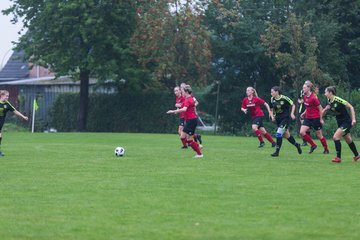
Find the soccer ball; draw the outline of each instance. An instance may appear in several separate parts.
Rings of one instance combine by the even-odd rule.
[[[116,147],[115,150],[115,155],[119,157],[120,157],[124,156],[125,152],[125,149],[122,147]]]

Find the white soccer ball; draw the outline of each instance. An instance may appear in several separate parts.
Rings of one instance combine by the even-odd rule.
[[[122,147],[116,147],[115,150],[115,155],[119,157],[120,157],[124,156],[125,152],[125,149]]]

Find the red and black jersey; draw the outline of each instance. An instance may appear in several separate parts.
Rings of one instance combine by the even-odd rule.
[[[258,97],[254,97],[251,99],[250,99],[247,97],[245,97],[242,102],[241,108],[247,109],[249,113],[252,118],[263,116],[264,116],[264,114],[260,106],[263,105],[264,105],[265,101],[262,99]]]
[[[180,104],[182,105],[178,108],[180,109],[184,107],[185,99],[185,97],[183,96],[179,96],[181,97],[176,97],[176,104]],[[185,112],[183,112],[179,114],[179,118],[184,118],[185,116]]]
[[[319,108],[320,102],[315,94],[313,92],[308,96],[304,95],[303,100],[304,100],[304,104],[306,108],[305,118],[320,118],[320,112]]]
[[[187,107],[187,109],[185,113],[185,120],[189,120],[192,119],[197,118],[197,116],[195,110],[195,105],[194,98],[192,96],[188,96],[190,97],[185,98],[184,107]]]

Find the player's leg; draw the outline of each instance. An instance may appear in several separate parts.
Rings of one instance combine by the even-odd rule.
[[[275,135],[276,137],[276,143],[275,152],[271,154],[272,157],[276,157],[280,155],[279,154],[282,144],[283,136],[286,131],[286,127],[282,125],[279,125],[279,126]]]
[[[347,133],[344,137],[344,138],[352,152],[353,152],[354,156],[353,161],[355,162],[359,160],[360,158],[360,157],[355,144],[353,141],[352,137],[351,137],[350,133]]]
[[[340,141],[343,135],[343,132],[341,128],[338,128],[334,134],[333,136],[334,144],[335,144],[336,156],[333,160],[332,158],[332,162],[336,163],[340,163],[341,161],[341,141]]]
[[[198,158],[204,157],[203,156],[203,154],[201,152],[201,150],[198,143],[194,141],[194,139],[193,135],[195,134],[195,130],[197,125],[197,119],[190,119],[192,120],[187,120],[184,129],[184,131],[187,135],[187,142],[190,146],[196,153],[195,157]]]
[[[180,121],[178,130],[180,138],[182,145],[183,146],[180,148],[185,149],[187,148],[186,134],[183,131],[185,122],[184,119],[185,118],[180,118]]]
[[[273,139],[269,133],[268,133],[264,127],[261,127],[260,130],[261,134],[272,144],[272,147],[275,147],[276,145],[275,141]]]
[[[303,141],[302,146],[307,146],[307,141],[306,143],[305,139],[302,138]],[[305,118],[301,118],[300,116],[300,124],[303,125],[304,119]],[[310,132],[309,133],[310,135]],[[302,136],[301,135],[301,137],[302,137]]]
[[[322,130],[320,129],[318,130],[315,131],[315,132],[318,138],[319,138],[322,145],[324,149],[323,153],[325,154],[329,154],[329,151],[326,139],[322,134]]]
[[[287,139],[290,143],[296,147],[299,154],[302,154],[301,144],[296,142],[295,138],[291,135],[288,129],[287,130],[284,134],[283,137]]]
[[[264,146],[265,144],[261,134],[261,130],[260,132],[259,127],[257,124],[252,124],[252,129],[255,134],[257,137],[260,143],[259,148]]]
[[[308,124],[309,120],[305,119],[303,123],[300,128],[300,134],[304,140],[310,144],[311,146],[309,153],[312,153],[317,147],[317,146],[313,141],[310,135],[307,134],[307,133],[310,129],[309,122]]]

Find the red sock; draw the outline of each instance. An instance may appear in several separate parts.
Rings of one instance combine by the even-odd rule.
[[[320,141],[323,146],[325,151],[328,151],[328,146],[326,140],[327,139],[323,136],[320,140]]]
[[[264,137],[271,143],[275,142],[274,141],[269,133],[267,132],[265,135],[264,133]]]
[[[187,147],[187,143],[186,138],[180,138],[181,141],[184,147]]]
[[[260,142],[264,142],[263,138],[262,138],[260,130],[256,130],[255,133],[258,138]]]
[[[311,146],[315,146],[315,144],[312,139],[310,135],[306,134],[303,136],[303,138],[306,142],[310,143]]]
[[[196,142],[192,140],[188,140],[187,143],[189,143],[193,150],[199,155],[200,155],[202,154],[199,147],[198,143],[196,143]]]

